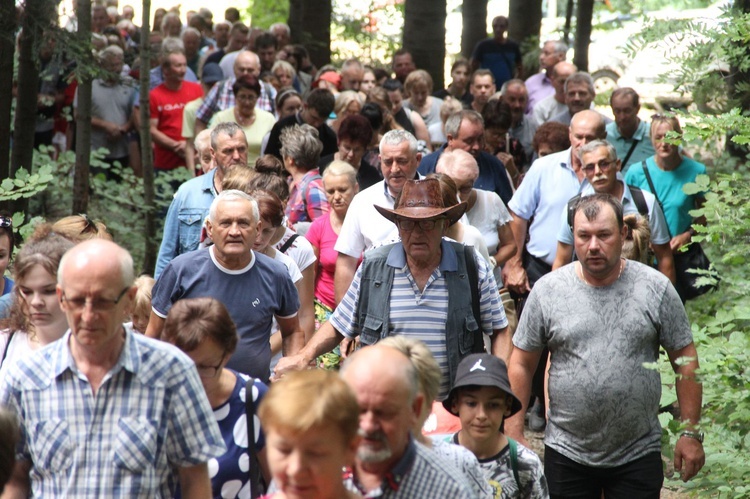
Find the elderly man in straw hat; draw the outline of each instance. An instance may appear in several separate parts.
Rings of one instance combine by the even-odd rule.
[[[401,241],[367,251],[344,298],[331,317],[298,355],[282,359],[276,367],[277,376],[290,369],[302,369],[319,355],[333,349],[342,339],[359,337],[361,345],[371,345],[390,335],[405,335],[424,341],[440,364],[443,374],[439,399],[445,398],[451,386],[459,361],[466,355],[484,350],[483,332],[490,336],[492,353],[504,359],[508,358],[510,346],[506,317],[498,296],[494,277],[484,261],[473,249],[442,238],[446,229],[460,218],[466,210],[466,202],[447,207],[443,205],[439,182],[435,179],[407,181],[392,210],[376,206],[379,213],[396,225]]]

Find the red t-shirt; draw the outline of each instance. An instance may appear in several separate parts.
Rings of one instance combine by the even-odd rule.
[[[157,129],[165,134],[170,138],[176,140],[183,140],[182,133],[183,111],[185,104],[203,96],[202,87],[197,83],[184,81],[178,91],[169,90],[163,83],[151,90],[149,95],[151,119],[158,119]],[[185,160],[177,154],[154,143],[154,169],[169,170],[185,165]]]

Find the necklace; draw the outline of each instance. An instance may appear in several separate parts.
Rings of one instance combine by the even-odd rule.
[[[584,283],[589,286],[594,286],[587,281],[583,272],[583,270],[582,266],[579,261],[577,265],[578,271],[579,269],[580,276]],[[625,264],[625,260],[626,259],[622,258],[620,260],[621,264],[620,265],[620,269],[617,278],[612,282],[616,282],[621,276],[623,272]]]
[[[254,113],[249,117],[245,117],[240,114],[236,106],[235,109],[235,116],[237,123],[244,127],[249,126],[253,124],[255,119],[255,113]]]

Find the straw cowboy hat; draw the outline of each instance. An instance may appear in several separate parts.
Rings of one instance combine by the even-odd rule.
[[[447,218],[450,226],[458,221],[467,209],[467,203],[463,202],[449,207],[444,207],[439,180],[431,178],[422,180],[409,180],[405,184],[393,210],[375,205],[375,207],[382,216],[395,223],[398,218],[416,220],[421,220],[441,218]]]

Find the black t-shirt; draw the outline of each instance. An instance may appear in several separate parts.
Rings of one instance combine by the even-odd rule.
[[[271,154],[283,161],[280,150],[281,148],[280,134],[283,129],[296,124],[301,125],[304,123],[299,113],[285,118],[277,122],[273,127],[270,133],[268,142],[264,154]],[[325,122],[322,126],[317,128],[319,134],[319,138],[323,144],[323,149],[320,157],[336,153],[338,148],[336,133]]]
[[[379,170],[366,161],[363,156],[357,174],[357,182],[358,182],[360,191],[361,191],[369,187],[382,180]],[[320,175],[322,176],[327,167],[334,159],[334,153],[321,158],[318,164]]]

